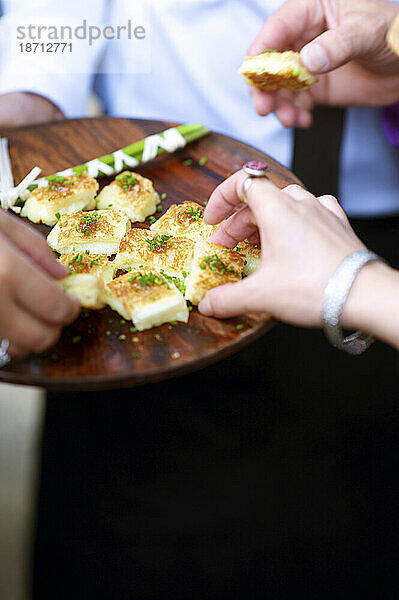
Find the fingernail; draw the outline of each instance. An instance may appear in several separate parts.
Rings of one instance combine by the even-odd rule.
[[[301,58],[304,65],[312,72],[322,72],[326,70],[329,66],[329,60],[327,55],[323,47],[318,43],[314,43],[306,46],[301,52]]]
[[[210,302],[208,298],[206,296],[200,303],[198,309],[199,307],[199,311],[206,316],[210,316],[212,314]]]

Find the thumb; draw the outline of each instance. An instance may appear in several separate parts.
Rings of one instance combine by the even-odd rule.
[[[219,318],[228,318],[240,315],[247,312],[263,310],[261,306],[257,306],[256,299],[256,290],[261,287],[255,283],[259,282],[258,274],[247,277],[243,280],[236,283],[220,286],[209,291],[199,305],[199,311],[206,316],[213,316]]]
[[[370,39],[372,39],[372,33],[369,35],[364,31],[367,25],[361,24],[356,27],[356,23],[349,23],[327,31],[322,34],[303,47],[300,54],[302,62],[307,69],[314,73],[321,73],[331,71],[360,56],[364,53],[370,52]]]

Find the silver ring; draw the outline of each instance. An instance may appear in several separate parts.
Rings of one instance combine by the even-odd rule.
[[[241,193],[241,197],[244,202],[248,204],[247,194],[252,184],[254,179],[258,178],[267,177],[267,172],[269,168],[266,163],[258,161],[249,161],[243,165],[242,169],[248,176],[243,183]]]
[[[9,365],[11,361],[11,357],[9,356],[8,351],[10,344],[9,340],[4,338],[1,342],[0,347],[0,369]]]

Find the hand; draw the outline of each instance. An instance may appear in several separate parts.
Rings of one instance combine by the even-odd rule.
[[[227,218],[211,237],[210,241],[231,248],[244,239],[259,235],[262,248],[262,262],[260,268],[252,275],[237,283],[218,287],[208,292],[198,308],[203,314],[223,318],[233,317],[248,312],[267,312],[278,319],[291,324],[308,327],[320,327],[324,292],[327,282],[345,257],[364,247],[351,228],[343,211],[333,196],[324,196],[317,198],[298,185],[291,185],[281,191],[265,179],[254,181],[248,192],[248,205],[234,212],[241,205],[240,194],[246,174],[240,171],[220,185],[211,196],[205,212],[204,218],[207,223],[216,224]]]
[[[36,94],[20,92],[6,94],[0,95],[0,127],[4,128],[19,127],[53,121],[62,120],[64,117],[61,111],[51,102],[47,99]]]
[[[275,92],[262,92],[251,87],[251,93],[256,111],[263,116],[274,111],[284,127],[309,127],[312,122],[311,108],[317,104],[340,106],[354,105],[361,106],[386,106],[399,101],[399,61],[386,42],[386,34],[399,9],[398,3],[376,0],[289,0],[270,17],[249,49],[248,54],[255,55],[269,48],[279,50],[293,49],[301,52],[301,60],[308,69],[319,76],[319,82],[307,90],[297,93],[287,90],[279,90]]]
[[[69,273],[56,259],[41,236],[16,218],[0,210],[0,340],[7,338],[10,342],[9,355],[14,358],[21,358],[32,352],[39,353],[50,347],[56,343],[64,326],[72,322],[79,315],[79,302],[65,294],[54,280],[64,277]]]

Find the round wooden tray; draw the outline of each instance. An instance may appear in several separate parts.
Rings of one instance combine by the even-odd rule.
[[[65,330],[57,346],[44,354],[13,362],[6,368],[0,370],[0,381],[18,384],[38,386],[51,390],[92,390],[134,386],[161,380],[202,368],[237,351],[267,332],[273,322],[267,315],[251,314],[225,321],[201,316],[195,308],[190,315],[189,324],[166,325],[140,333],[130,334],[131,323],[122,324],[119,315],[107,308],[101,311],[84,314],[71,326]],[[34,165],[39,165],[47,175],[113,151],[151,134],[158,133],[171,125],[161,122],[104,117],[100,118],[67,121],[7,132],[15,178],[18,182]],[[136,169],[143,175],[152,179],[158,192],[167,194],[167,199],[162,202],[165,211],[171,204],[189,200],[203,204],[218,184],[241,167],[247,159],[263,159],[270,167],[270,178],[279,188],[298,181],[288,170],[266,155],[242,143],[212,132],[208,137],[196,142],[174,155],[165,155]],[[198,162],[203,155],[209,159],[205,166],[200,166]],[[46,236],[51,228],[35,225]],[[183,164],[190,157],[194,162],[191,167]],[[237,329],[239,323],[245,327]]]

